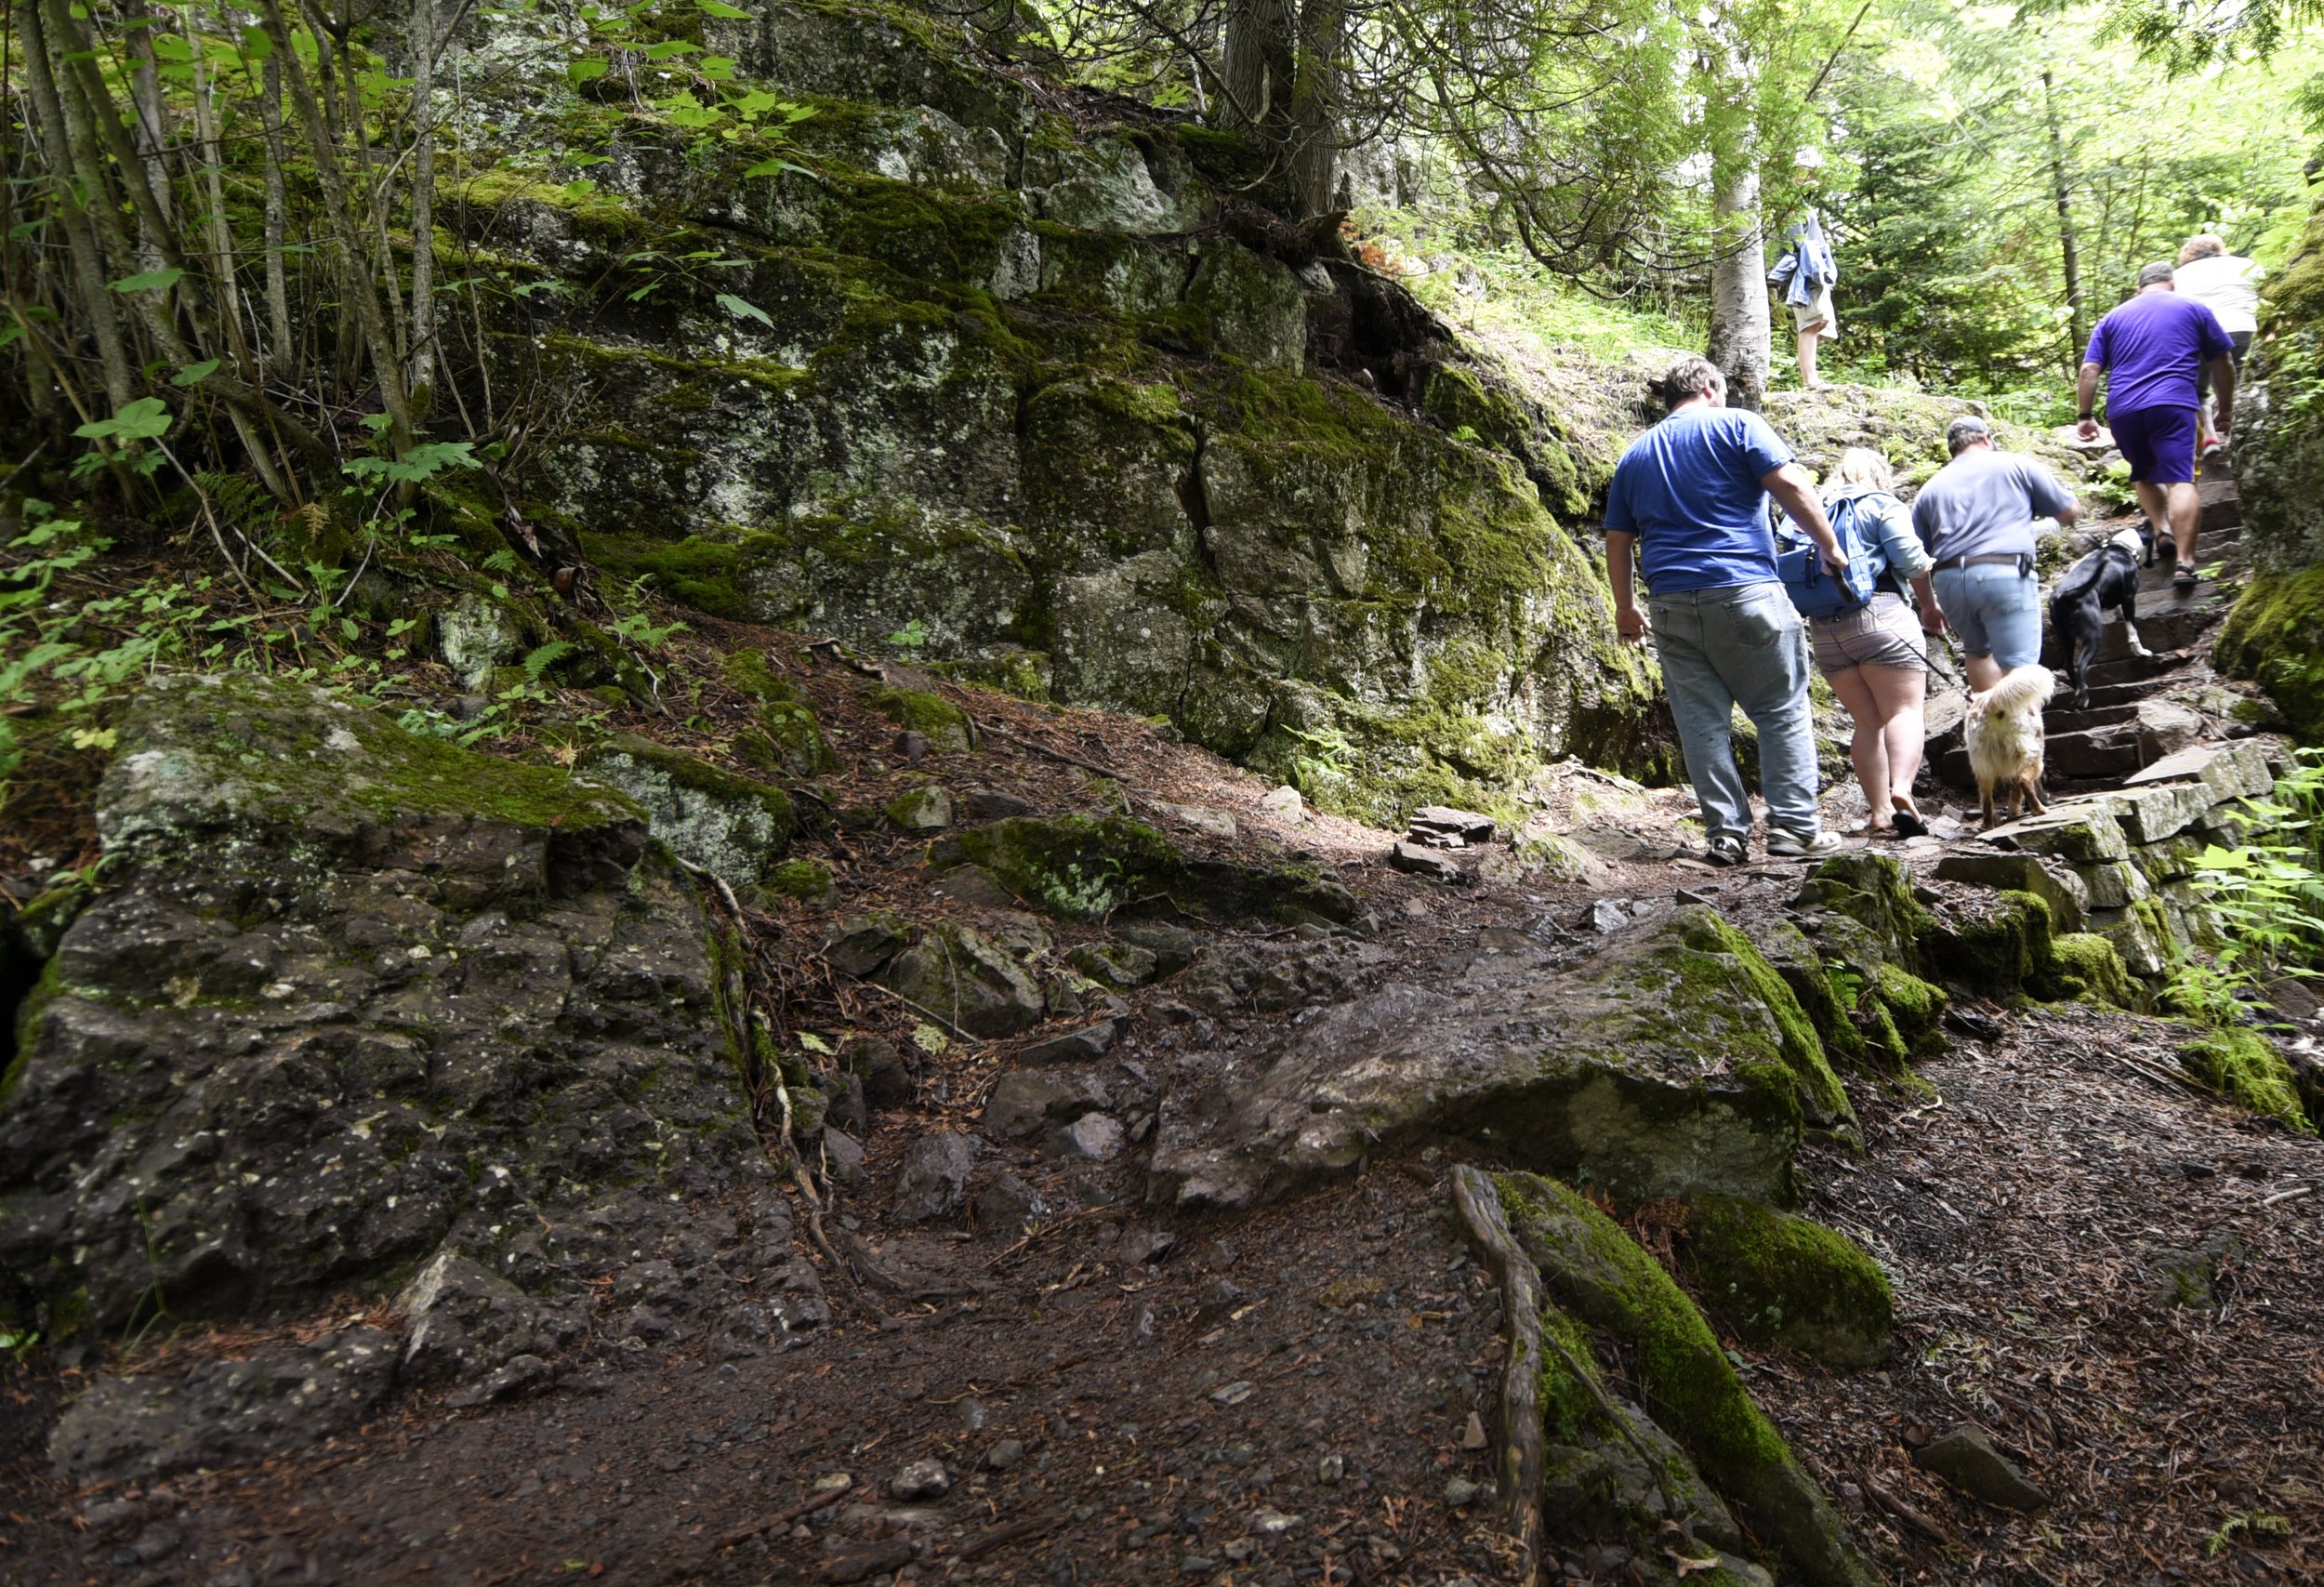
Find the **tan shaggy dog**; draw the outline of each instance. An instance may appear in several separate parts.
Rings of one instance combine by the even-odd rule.
[[[2014,668],[1989,692],[1971,694],[1964,734],[1971,765],[1980,794],[1984,827],[1996,825],[1996,790],[2006,787],[2009,820],[2017,819],[2023,802],[2029,801],[2036,814],[2048,809],[2040,792],[2046,738],[2041,711],[2055,692],[2054,674],[2038,665]]]

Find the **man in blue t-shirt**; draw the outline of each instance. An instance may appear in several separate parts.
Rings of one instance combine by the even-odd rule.
[[[2098,434],[2093,403],[2101,372],[2107,377],[2107,423],[2115,443],[2130,465],[2139,500],[2159,538],[2167,529],[2177,546],[2173,586],[2184,594],[2196,584],[2195,551],[2200,504],[2193,481],[2201,399],[2198,373],[2207,365],[2218,392],[2215,430],[2223,439],[2230,428],[2236,375],[2232,341],[2209,306],[2175,292],[2174,269],[2169,262],[2156,262],[2139,271],[2137,294],[2106,315],[2093,330],[2079,377],[2079,434],[2087,441]]]
[[[1835,573],[1847,565],[1807,473],[1763,417],[1724,404],[1725,378],[1709,360],[1693,356],[1674,363],[1659,382],[1670,415],[1626,449],[1609,488],[1604,527],[1618,630],[1627,644],[1642,644],[1651,631],[1693,785],[1703,810],[1710,863],[1724,866],[1742,862],[1753,817],[1731,743],[1732,709],[1739,703],[1756,727],[1771,857],[1823,853],[1842,846],[1837,836],[1821,832],[1807,654],[1802,622],[1779,579],[1765,498],[1770,493],[1812,536]],[[1648,589],[1646,615],[1637,609],[1633,589],[1633,552]]]

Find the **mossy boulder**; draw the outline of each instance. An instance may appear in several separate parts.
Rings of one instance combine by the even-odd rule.
[[[839,763],[812,708],[787,680],[775,674],[758,652],[746,650],[729,654],[725,668],[728,681],[760,703],[754,716],[757,731],[739,735],[734,753],[748,763],[770,774],[811,778],[838,769]]]
[[[2116,943],[2101,932],[2054,934],[2048,902],[2034,893],[2006,890],[1957,901],[1931,919],[1921,942],[1934,971],[1979,995],[2005,998],[2025,994],[2042,1000],[2088,999],[2135,1010],[2142,1001],[2128,974]]]
[[[1736,1509],[1758,1539],[1779,1551],[1802,1580],[1817,1587],[1876,1587],[1882,1578],[1856,1547],[1815,1480],[1802,1468],[1781,1435],[1751,1399],[1706,1320],[1671,1277],[1607,1215],[1565,1184],[1529,1173],[1505,1173],[1493,1180],[1513,1237],[1538,1267],[1550,1298],[1586,1324],[1610,1332],[1624,1349],[1645,1411],[1689,1454],[1704,1478]]]
[[[2316,1133],[2317,1126],[2304,1104],[2299,1082],[2289,1064],[2266,1038],[2246,1027],[2232,1027],[2205,1033],[2178,1049],[2179,1063],[2192,1075],[2251,1112],[2273,1117],[2303,1133]]]
[[[902,728],[922,734],[935,749],[944,752],[965,752],[970,747],[971,724],[967,713],[940,695],[927,692],[889,686],[871,693],[866,704]]]
[[[583,753],[575,769],[589,779],[621,791],[645,811],[653,834],[683,860],[717,875],[733,887],[755,886],[784,853],[798,827],[789,797],[783,791],[631,734],[612,736]]]
[[[1928,917],[1912,899],[1909,876],[1899,863],[1889,856],[1864,852],[1843,853],[1822,863],[1803,882],[1792,904],[1795,910],[1826,911],[1853,919],[1868,932],[1883,958],[1908,970],[1919,970],[1918,939]]]
[[[941,787],[927,785],[905,791],[882,807],[882,813],[891,824],[907,833],[924,833],[944,829],[953,824],[955,809],[951,796]]]
[[[1117,989],[1131,989],[1155,980],[1158,959],[1155,952],[1129,942],[1083,944],[1072,950],[1067,959],[1074,969],[1102,985]]]
[[[1187,856],[1158,829],[1126,818],[1073,816],[1053,820],[1021,815],[962,830],[931,847],[930,865],[941,872],[973,864],[997,876],[1013,893],[1070,919],[1100,920],[1125,906],[1162,900],[1187,915],[1216,919],[1271,918],[1280,906],[1295,906],[1327,920],[1350,920],[1356,912],[1355,898],[1337,882],[1293,870],[1273,871]]]
[[[1559,1306],[1545,1304],[1539,1317],[1543,1332],[1559,1345],[1541,1352],[1538,1394],[1543,1426],[1542,1515],[1551,1535],[1571,1547],[1602,1541],[1644,1542],[1659,1538],[1666,1523],[1676,1522],[1697,1546],[1688,1554],[1698,1558],[1706,1545],[1726,1554],[1744,1548],[1743,1537],[1725,1503],[1702,1477],[1684,1448],[1626,1396],[1600,1365],[1591,1331]],[[1690,1573],[1688,1580],[1749,1580],[1724,1560],[1725,1570]]]
[[[918,1009],[972,1037],[993,1038],[1013,1035],[1041,1022],[1047,1012],[1041,987],[1006,949],[971,928],[949,923],[931,928],[878,971],[873,978]]]
[[[2094,932],[2073,932],[2053,938],[2049,980],[2051,988],[2057,998],[2096,1002],[2137,1011],[2144,1001],[2129,975],[2114,942]]]
[[[1807,1117],[1845,1124],[1846,1100],[1797,1000],[1774,970],[1712,910],[1694,906],[1631,928],[1582,964],[1562,969],[1547,955],[1515,948],[1476,962],[1457,985],[1395,985],[1327,1010],[1287,1031],[1263,1056],[1264,1071],[1237,1088],[1166,1097],[1151,1171],[1154,1194],[1185,1204],[1248,1205],[1323,1175],[1350,1170],[1372,1153],[1431,1131],[1477,1134],[1522,1163],[1577,1178],[1623,1200],[1714,1190],[1783,1204],[1792,1200],[1791,1157]]]
[[[302,681],[240,676],[157,678],[128,702],[97,805],[110,885],[73,919],[20,1026],[22,1047],[0,1111],[0,1320],[59,1331],[136,1326],[158,1294],[183,1321],[294,1312],[350,1289],[379,1294],[437,1255],[469,1260],[537,1296],[561,1291],[617,1245],[626,1263],[679,1199],[747,1190],[765,1171],[696,890],[649,840],[643,815],[626,797],[552,767],[515,763],[404,729],[375,706]]]
[[[1877,1263],[1849,1237],[1804,1218],[1735,1197],[1706,1194],[1690,1198],[1686,1229],[1687,1251],[1707,1303],[1743,1337],[1761,1342],[1778,1342],[1837,1367],[1868,1368],[1884,1364],[1890,1352],[1894,1308],[1890,1283]]]

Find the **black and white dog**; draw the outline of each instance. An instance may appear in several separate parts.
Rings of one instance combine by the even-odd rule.
[[[2151,531],[2143,524],[2120,530],[2101,547],[2076,562],[2056,582],[2049,601],[2053,630],[2066,646],[2076,707],[2087,708],[2089,698],[2088,668],[2101,643],[2105,609],[2119,609],[2135,655],[2150,655],[2136,628],[2140,567],[2149,549]]]

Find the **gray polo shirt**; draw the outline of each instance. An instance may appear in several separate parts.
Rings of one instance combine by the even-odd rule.
[[[1912,507],[1913,529],[1934,561],[1941,563],[1957,557],[2000,554],[2031,555],[2036,549],[2032,523],[2037,518],[2058,515],[2075,505],[2075,498],[2040,462],[2028,456],[1974,446],[1947,464],[1921,489]]]

